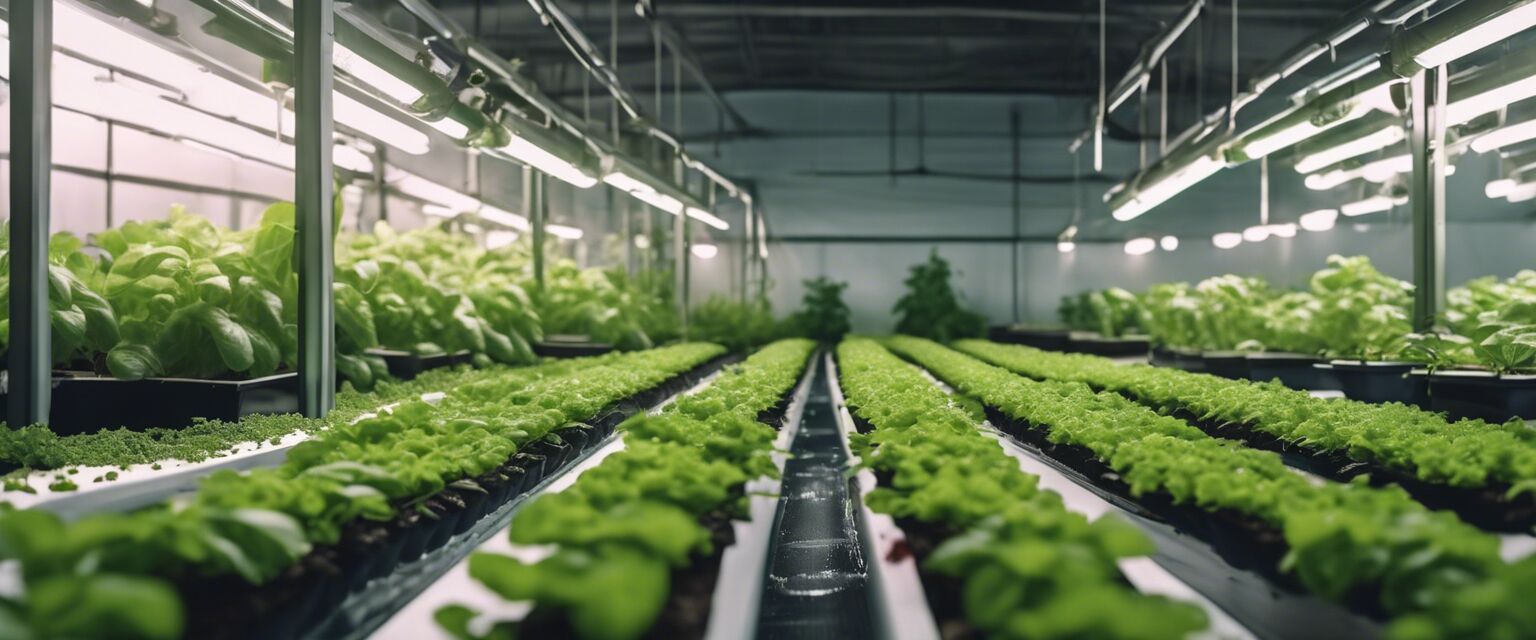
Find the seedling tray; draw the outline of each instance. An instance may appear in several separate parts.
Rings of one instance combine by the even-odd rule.
[[[570,358],[602,355],[615,350],[612,344],[592,342],[583,336],[562,336],[554,335],[532,345],[534,352],[541,357],[554,358]]]
[[[993,341],[1008,344],[1019,344],[1052,351],[1069,351],[1071,346],[1071,332],[1066,329],[1050,329],[1002,326],[992,328],[990,335]]]
[[[1429,373],[1421,369],[1415,369],[1410,376],[1427,382],[1431,410],[1447,413],[1452,419],[1475,418],[1501,423],[1513,418],[1536,419],[1536,375],[1498,375],[1488,371],[1474,370],[1452,370]]]
[[[1208,374],[1230,379],[1247,379],[1249,375],[1249,366],[1246,353],[1231,351],[1209,351],[1201,353],[1200,358],[1203,363],[1203,371]]]
[[[49,426],[58,435],[74,435],[121,427],[138,430],[154,427],[165,428],[182,428],[191,425],[197,417],[210,420],[235,421],[247,415],[293,413],[298,411],[298,375],[291,372],[247,380],[215,380],[172,378],[150,378],[139,380],[124,380],[108,377],[57,377],[53,379]],[[0,395],[0,410],[4,409],[9,397]]]
[[[1264,382],[1277,379],[1284,385],[1294,389],[1307,390],[1339,390],[1339,384],[1330,371],[1319,369],[1313,366],[1322,362],[1320,358],[1303,354],[1283,353],[1256,353],[1248,355],[1248,379],[1258,382]]]
[[[407,351],[380,349],[367,351],[368,354],[382,357],[385,361],[391,376],[401,380],[412,380],[425,371],[438,368],[471,363],[472,353],[466,350],[453,353],[422,356]]]
[[[1071,332],[1070,337],[1069,350],[1073,352],[1109,357],[1136,356],[1146,354],[1149,348],[1149,338],[1137,336],[1117,337],[1105,337],[1097,333],[1089,332]]]
[[[1358,401],[1376,403],[1396,402],[1425,408],[1429,406],[1428,388],[1427,381],[1421,377],[1413,377],[1408,375],[1415,365],[1411,363],[1334,360],[1329,362],[1314,364],[1315,368],[1331,371],[1346,397]]]

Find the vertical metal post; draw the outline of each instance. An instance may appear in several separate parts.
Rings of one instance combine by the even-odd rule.
[[[1443,67],[1423,70],[1410,80],[1412,129],[1410,142],[1413,166],[1409,196],[1412,210],[1414,307],[1412,320],[1415,331],[1423,331],[1432,327],[1442,306],[1445,284],[1444,261],[1445,248],[1444,155],[1445,124],[1443,115],[1448,77]]]
[[[740,301],[745,304],[751,298],[749,291],[751,279],[752,253],[755,249],[752,238],[752,215],[750,207],[745,207],[744,213],[740,254],[741,263],[740,268]]]
[[[1019,256],[1021,228],[1020,159],[1020,132],[1021,124],[1019,107],[1015,104],[1010,113],[1010,146],[1012,162],[1011,169],[1011,193],[1012,235],[1010,239],[1011,261],[1013,322],[1017,324],[1021,322],[1021,301]]]
[[[542,292],[545,285],[545,259],[546,237],[541,176],[531,167],[525,165],[522,170],[523,206],[531,226],[532,262],[536,287]]]
[[[10,6],[11,114],[11,196],[9,288],[8,421],[12,428],[48,422],[51,397],[51,327],[49,321],[48,236],[50,225],[52,0],[13,0]]]
[[[296,242],[299,246],[298,277],[298,366],[300,410],[308,417],[322,417],[334,407],[336,383],[333,290],[334,183],[332,162],[333,122],[332,116],[334,23],[333,0],[312,0],[294,4],[295,48]]]
[[[680,211],[674,222],[674,259],[677,299],[682,337],[686,340],[689,335],[689,299],[691,251],[691,243],[689,221],[686,211]],[[683,173],[680,158],[673,156],[674,176],[678,183],[682,182]]]

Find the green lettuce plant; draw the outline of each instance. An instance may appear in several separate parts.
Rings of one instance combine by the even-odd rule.
[[[900,333],[929,337],[941,341],[982,335],[986,329],[986,317],[962,307],[957,293],[949,283],[952,272],[948,262],[937,255],[937,250],[932,250],[927,261],[911,267],[909,277],[904,282],[908,290],[895,304],[893,311],[899,315],[895,330]]]
[[[834,342],[839,340],[851,330],[850,311],[842,297],[842,293],[849,285],[845,282],[835,282],[823,276],[803,281],[804,291],[801,309],[790,317],[787,323],[797,335],[824,342]]]

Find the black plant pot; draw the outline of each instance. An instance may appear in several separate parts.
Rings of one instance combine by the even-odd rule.
[[[1320,358],[1303,354],[1285,353],[1275,353],[1257,353],[1248,355],[1249,379],[1256,382],[1265,382],[1278,379],[1282,384],[1293,389],[1304,390],[1339,390],[1339,384],[1330,371],[1313,366],[1322,362]]]
[[[1423,370],[1414,370],[1410,376],[1426,380],[1431,410],[1447,413],[1452,419],[1475,418],[1501,423],[1512,418],[1536,419],[1536,375],[1500,375],[1478,370],[1451,370],[1428,373]]]
[[[593,342],[586,336],[562,335],[547,335],[543,341],[537,342],[533,345],[534,353],[541,357],[552,358],[567,358],[597,356],[613,351],[615,347],[610,344]]]
[[[1210,351],[1201,353],[1200,357],[1203,364],[1203,371],[1208,374],[1230,379],[1247,379],[1249,375],[1249,365],[1246,353],[1230,351]]]
[[[1149,348],[1149,339],[1141,336],[1111,337],[1104,337],[1099,334],[1090,332],[1071,332],[1069,351],[1107,357],[1115,357],[1138,356],[1146,354]]]
[[[1051,351],[1069,351],[1071,344],[1070,331],[1066,329],[1048,329],[1013,326],[993,327],[989,334],[993,341],[1008,344],[1018,344]]]
[[[1415,364],[1403,362],[1383,362],[1340,360],[1313,365],[1318,369],[1330,371],[1347,397],[1353,400],[1374,403],[1396,402],[1425,408],[1429,407],[1428,385],[1426,378],[1409,375]]]
[[[472,353],[466,350],[449,354],[422,356],[405,351],[382,349],[367,350],[367,354],[381,357],[385,361],[391,376],[403,380],[412,380],[425,371],[438,368],[468,363],[472,362]]]

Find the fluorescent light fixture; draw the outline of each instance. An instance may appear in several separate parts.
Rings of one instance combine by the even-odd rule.
[[[469,134],[469,126],[451,118],[446,117],[441,119],[427,122],[429,126],[443,134],[458,141],[464,140]]]
[[[649,237],[642,234],[634,235],[633,243],[636,249],[648,249],[651,245]]]
[[[1175,251],[1179,245],[1179,240],[1176,236],[1166,235],[1161,238],[1159,242],[1160,247],[1165,251]]]
[[[402,104],[411,105],[423,96],[423,92],[412,85],[397,77],[343,45],[339,44],[334,45],[333,58],[334,66],[360,81],[376,89],[385,95]]]
[[[1503,127],[1490,131],[1475,138],[1470,145],[1473,150],[1479,153],[1483,153],[1506,146],[1529,140],[1536,139],[1536,119]]]
[[[1354,157],[1376,151],[1401,141],[1407,136],[1402,126],[1392,125],[1325,150],[1308,155],[1296,163],[1295,168],[1300,173],[1310,173]]]
[[[351,146],[338,144],[333,147],[333,165],[362,174],[371,174],[374,170],[374,165],[371,158],[366,154]]]
[[[1352,217],[1373,213],[1388,211],[1396,204],[1400,204],[1398,200],[1384,195],[1379,195],[1342,205],[1338,210],[1343,216]]]
[[[718,230],[724,231],[730,228],[728,223],[708,212],[698,208],[692,207],[687,207],[686,210],[688,217],[698,220]]]
[[[513,134],[509,143],[500,149],[520,162],[579,188],[586,189],[596,184],[597,179],[587,174],[575,165],[555,155],[524,138]]]
[[[391,147],[412,155],[420,155],[426,153],[430,148],[428,136],[415,128],[370,107],[339,92],[334,92],[333,97],[333,114],[336,121],[377,140]]]
[[[1060,241],[1056,244],[1058,252],[1065,254],[1073,252],[1076,247],[1076,243],[1071,241]]]
[[[392,168],[385,181],[403,194],[434,204],[440,205],[455,212],[474,212],[483,208],[480,201],[450,188],[400,170]]]
[[[1322,209],[1304,214],[1299,219],[1299,224],[1301,228],[1309,231],[1316,232],[1327,231],[1335,226],[1339,214],[1337,210],[1333,209]]]
[[[636,191],[631,193],[632,196],[652,206],[674,215],[678,215],[682,213],[684,209],[684,204],[680,201],[670,196],[653,191]]]
[[[1157,241],[1149,237],[1142,237],[1129,240],[1125,243],[1123,249],[1126,254],[1134,256],[1144,255],[1151,252],[1157,248]]]
[[[477,224],[467,223],[462,225],[461,229],[466,233],[474,235],[480,234],[484,232],[484,228]]]
[[[1219,249],[1230,249],[1239,245],[1243,242],[1243,238],[1242,234],[1231,232],[1215,233],[1212,238],[1212,244]]]
[[[485,237],[485,247],[489,250],[495,250],[500,249],[515,243],[519,236],[518,231],[506,230],[490,230]]]
[[[544,229],[550,234],[563,239],[572,240],[581,239],[584,235],[584,231],[580,228],[556,224],[547,224]]]
[[[1504,197],[1509,203],[1518,203],[1536,199],[1536,182],[1515,185]]]
[[[1414,62],[1425,68],[1437,67],[1458,59],[1487,46],[1500,42],[1519,32],[1536,25],[1536,3],[1528,3],[1500,13],[1493,13],[1483,18],[1480,23],[1464,29],[1414,56]]]
[[[1289,147],[1329,130],[1362,117],[1374,110],[1394,112],[1389,86],[1385,83],[1362,92],[1352,104],[1348,103],[1348,111],[1336,119],[1321,125],[1314,124],[1308,119],[1304,119],[1273,133],[1242,142],[1239,150],[1251,160],[1256,160],[1281,149]],[[1319,94],[1326,93],[1377,69],[1377,65],[1364,65],[1358,73],[1341,80],[1335,85],[1320,89]],[[1303,106],[1297,108],[1304,109],[1309,107]]]
[[[1304,181],[1304,185],[1310,190],[1328,190],[1361,176],[1360,169],[1348,170],[1335,169],[1327,172],[1308,175]]]
[[[690,250],[693,255],[698,258],[704,260],[709,260],[715,258],[719,251],[718,246],[713,244],[692,244]]]
[[[603,182],[613,187],[629,193],[633,193],[639,191],[655,191],[650,186],[645,183],[622,172],[615,171],[604,176]]]
[[[476,212],[481,220],[489,222],[520,231],[531,231],[531,225],[528,219],[524,216],[506,211],[488,204],[482,203]]]
[[[1496,111],[1507,105],[1536,95],[1536,75],[1532,75],[1498,86],[1486,90],[1480,93],[1451,102],[1446,109],[1447,125],[1462,124],[1479,116]]]
[[[1361,176],[1368,181],[1375,183],[1384,183],[1401,173],[1407,173],[1412,171],[1412,157],[1406,154],[1382,159],[1372,162],[1361,167],[1359,171]]]
[[[434,204],[423,204],[421,210],[425,216],[451,218],[457,216],[457,211],[447,206]]]
[[[1209,177],[1223,168],[1223,163],[1208,155],[1202,155],[1170,175],[1144,190],[1140,190],[1130,199],[1111,212],[1115,220],[1128,221],[1165,202],[1177,194]]]
[[[1287,239],[1296,237],[1298,231],[1296,223],[1281,223],[1269,225],[1267,229],[1271,237],[1283,238]]]
[[[1488,182],[1485,186],[1485,196],[1489,198],[1503,198],[1513,191],[1517,185],[1515,180],[1508,178],[1502,178]]]
[[[1244,229],[1241,235],[1243,241],[1251,243],[1260,243],[1267,239],[1270,235],[1270,231],[1267,225],[1255,225]]]

